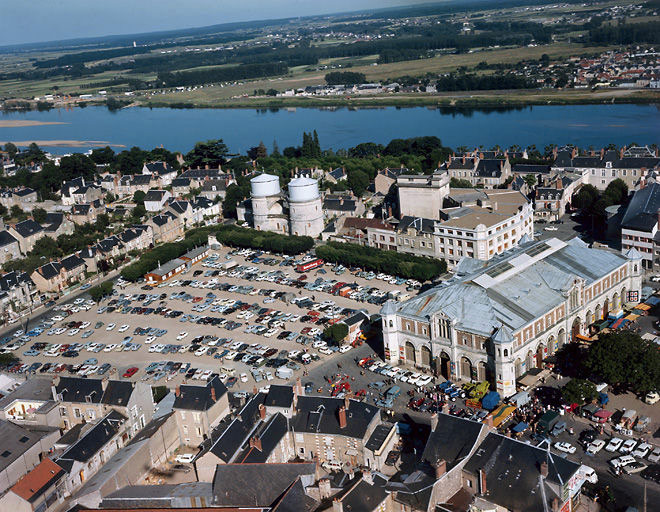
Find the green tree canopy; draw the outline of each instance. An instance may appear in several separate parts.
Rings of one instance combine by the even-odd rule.
[[[144,202],[146,194],[143,190],[138,190],[134,193],[133,198],[133,202],[137,205],[144,205]]]
[[[208,165],[211,167],[218,167],[226,162],[226,158],[228,154],[228,149],[222,139],[214,139],[196,143],[193,149],[186,156],[186,160],[191,167],[195,167],[202,168]]]
[[[323,332],[324,338],[331,341],[334,345],[341,345],[348,335],[348,326],[342,323],[336,323],[326,328]]]
[[[42,224],[45,222],[47,217],[47,213],[45,209],[38,207],[32,210],[32,216],[35,222]]]
[[[596,386],[591,382],[584,379],[575,378],[570,381],[561,389],[562,393],[562,396],[566,403],[571,404],[576,403],[579,405],[583,405],[592,402],[597,396]]]

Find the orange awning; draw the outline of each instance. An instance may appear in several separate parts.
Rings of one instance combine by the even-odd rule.
[[[593,341],[593,339],[584,335],[580,334],[577,334],[576,338],[583,341]]]

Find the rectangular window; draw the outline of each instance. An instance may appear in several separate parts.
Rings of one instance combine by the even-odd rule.
[[[76,418],[81,418],[81,410],[78,408],[74,408],[73,410],[75,419]]]

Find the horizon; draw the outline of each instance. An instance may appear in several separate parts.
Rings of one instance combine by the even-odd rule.
[[[81,39],[131,35],[173,30],[185,30],[227,23],[246,22],[314,16],[426,4],[441,3],[448,0],[337,0],[330,9],[305,0],[245,0],[239,4],[226,0],[194,0],[184,3],[173,0],[142,0],[136,5],[128,0],[116,0],[111,3],[91,6],[82,0],[65,0],[61,3],[50,0],[34,0],[26,10],[26,3],[12,0],[4,6],[3,19],[10,21],[0,32],[0,46],[11,46],[35,44]],[[99,19],[103,20],[103,29],[94,29]],[[129,11],[132,16],[127,20],[126,15]],[[65,23],[71,19],[76,22]]]

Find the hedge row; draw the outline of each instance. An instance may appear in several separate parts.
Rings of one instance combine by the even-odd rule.
[[[338,263],[348,266],[357,266],[364,269],[424,281],[432,279],[446,272],[447,266],[445,261],[410,255],[393,251],[377,249],[359,245],[334,242],[330,242],[325,245],[316,248],[317,256],[329,262]]]
[[[219,243],[230,246],[256,249],[287,254],[299,254],[310,250],[314,244],[312,237],[288,236],[270,232],[264,232],[236,226],[214,226],[194,229],[187,232],[185,240],[174,243],[168,243],[157,247],[141,255],[139,260],[123,269],[120,275],[127,281],[136,281],[159,265],[181,256],[193,248],[206,244],[208,235],[215,235]]]

